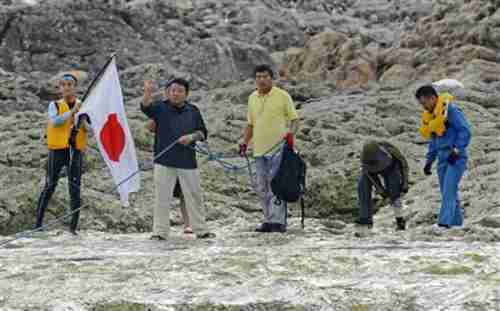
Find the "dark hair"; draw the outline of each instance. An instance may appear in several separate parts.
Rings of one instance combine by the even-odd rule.
[[[271,66],[270,66],[266,64],[260,64],[262,65],[257,65],[254,70],[254,77],[255,77],[257,73],[267,72],[272,77],[270,78],[274,78],[274,74],[272,69]]]
[[[184,86],[186,93],[189,93],[189,82],[186,80],[182,78],[172,78],[165,86],[165,88],[167,88],[171,86],[172,84],[176,84]]]
[[[416,93],[415,94],[416,98],[419,99],[423,97],[435,96],[437,97],[438,95],[435,89],[432,85],[424,85],[417,89]]]

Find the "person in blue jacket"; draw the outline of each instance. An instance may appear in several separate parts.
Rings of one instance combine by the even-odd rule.
[[[460,181],[467,167],[468,156],[467,151],[471,138],[470,126],[463,113],[453,102],[454,97],[447,93],[438,94],[432,85],[426,85],[419,88],[416,92],[416,98],[423,107],[422,121],[420,132],[423,137],[430,140],[428,147],[427,158],[423,173],[428,176],[432,174],[432,166],[436,159],[438,160],[437,169],[442,200],[440,211],[437,224],[434,228],[449,228],[455,226],[462,226],[464,219],[463,210],[460,205],[458,193]]]

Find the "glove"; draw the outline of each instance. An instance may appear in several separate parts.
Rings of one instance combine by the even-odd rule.
[[[246,157],[247,148],[248,148],[247,144],[242,143],[242,144],[239,145],[239,155],[242,157]]]
[[[288,146],[292,149],[294,148],[294,135],[290,132],[286,134],[283,138],[285,140],[286,140]]]
[[[460,158],[459,152],[456,148],[454,149],[453,149],[449,156],[447,160],[449,164],[454,165],[456,161]]]
[[[432,163],[430,162],[428,162],[424,167],[423,171],[426,176],[428,176],[432,175],[432,170],[431,172],[432,167]]]

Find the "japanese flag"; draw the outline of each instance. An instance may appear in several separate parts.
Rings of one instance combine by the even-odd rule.
[[[138,191],[140,187],[140,177],[138,173],[138,165],[135,147],[126,117],[122,93],[117,69],[114,56],[104,70],[102,75],[93,88],[91,88],[80,109],[79,115],[86,114],[89,118],[101,153],[112,175],[121,199],[122,205],[128,206],[128,201],[129,193]]]

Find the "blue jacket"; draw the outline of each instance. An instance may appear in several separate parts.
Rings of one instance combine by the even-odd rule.
[[[454,104],[448,104],[448,115],[446,125],[446,130],[443,136],[439,136],[433,135],[428,147],[427,158],[427,162],[433,163],[437,157],[439,162],[446,161],[453,148],[457,148],[459,152],[460,157],[467,158],[467,148],[471,139],[471,133],[469,124],[461,110]]]

